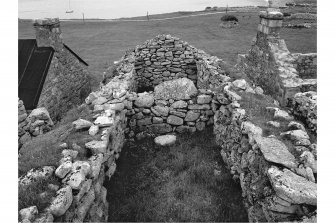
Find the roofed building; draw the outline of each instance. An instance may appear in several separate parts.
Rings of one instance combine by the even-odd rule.
[[[19,97],[24,103],[26,109],[31,110],[40,107],[44,107],[49,111],[51,118],[55,121],[59,120],[64,113],[73,107],[82,103],[90,91],[89,75],[87,69],[88,64],[64,43],[63,44],[59,18],[54,19],[34,20],[34,27],[36,35],[36,39],[19,39],[18,46],[18,91]]]

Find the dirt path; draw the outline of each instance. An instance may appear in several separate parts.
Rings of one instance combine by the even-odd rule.
[[[174,146],[164,148],[154,145],[153,140],[146,140],[134,145],[128,144],[123,150],[118,163],[117,171],[110,181],[105,184],[108,190],[109,216],[109,222],[150,221],[172,221],[176,222],[185,221],[212,221],[221,222],[225,221],[242,222],[248,221],[246,212],[243,206],[241,196],[241,190],[238,184],[232,181],[230,174],[223,166],[218,148],[214,143],[213,133],[208,131],[191,136],[179,136]]]

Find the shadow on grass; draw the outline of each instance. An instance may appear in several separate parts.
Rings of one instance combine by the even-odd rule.
[[[212,130],[206,129],[205,131],[191,135],[178,135],[175,145],[168,147],[160,147],[154,144],[153,140],[148,139],[133,144],[127,143],[123,149],[121,156],[117,163],[118,165],[117,171],[110,181],[104,184],[108,190],[109,212],[109,222],[147,221],[187,221],[198,222],[211,221],[222,222],[226,221],[235,222],[243,222],[248,221],[246,212],[242,202],[240,185],[232,180],[229,171],[225,169],[219,152],[220,148],[216,146]]]

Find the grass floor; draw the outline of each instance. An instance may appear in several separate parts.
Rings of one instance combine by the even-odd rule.
[[[121,156],[117,163],[117,171],[110,181],[105,183],[108,191],[109,213],[109,222],[154,221],[158,222],[167,221],[179,222],[183,221],[194,222],[206,222],[210,221],[221,222],[244,222],[248,221],[246,212],[242,203],[240,186],[232,180],[229,171],[224,168],[222,159],[220,155],[220,148],[215,145],[214,136],[211,129],[206,129],[205,131],[191,135],[183,135],[177,136],[177,141],[175,145],[168,147],[160,147],[154,144],[153,139],[147,139],[135,144],[127,144],[123,149]]]
[[[83,23],[79,21],[67,21],[61,23],[62,34],[65,42],[68,45],[90,65],[89,68],[94,77],[101,81],[103,71],[116,60],[119,60],[124,54],[126,50],[132,48],[148,39],[152,38],[159,34],[169,34],[179,37],[192,45],[224,60],[233,65],[236,64],[237,54],[243,54],[247,53],[251,46],[251,41],[256,35],[257,26],[259,22],[259,16],[258,9],[247,12],[230,12],[239,18],[239,26],[233,29],[223,29],[219,27],[222,14],[218,14],[161,21],[135,22],[126,21],[110,22],[99,21]],[[315,28],[309,29],[291,29],[283,28],[281,32],[281,37],[285,40],[289,50],[292,52],[299,52],[303,53],[312,52],[316,52],[316,36],[317,32]],[[31,22],[19,22],[18,26],[19,38],[35,38],[33,27]],[[165,16],[159,15],[160,18]],[[168,13],[165,17],[169,17]]]

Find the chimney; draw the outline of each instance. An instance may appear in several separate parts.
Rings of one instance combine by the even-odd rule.
[[[38,47],[50,47],[55,48],[53,49],[57,51],[63,47],[61,30],[60,29],[60,23],[59,18],[47,18],[45,19],[38,19],[34,20],[34,23],[33,23],[35,31],[37,44]]]
[[[282,27],[283,19],[283,15],[280,11],[280,10],[276,8],[272,8],[271,1],[270,6],[266,11],[261,11],[260,14],[260,23],[258,26],[258,32],[260,32],[270,36],[278,37],[279,36],[280,28]]]

